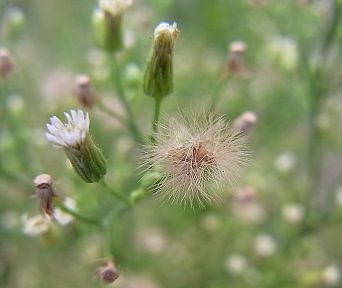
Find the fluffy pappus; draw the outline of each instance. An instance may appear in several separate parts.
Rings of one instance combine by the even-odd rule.
[[[207,113],[196,114],[192,113],[179,113],[174,117],[167,117],[166,121],[159,126],[159,132],[154,135],[154,141],[145,147],[144,160],[148,170],[155,169],[163,175],[161,180],[155,184],[155,195],[163,200],[192,206],[197,205],[202,207],[206,204],[214,204],[224,195],[227,188],[235,182],[239,177],[241,169],[249,159],[249,154],[246,148],[246,135],[240,131],[234,128],[221,117],[217,118]]]

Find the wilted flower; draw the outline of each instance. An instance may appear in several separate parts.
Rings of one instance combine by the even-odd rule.
[[[78,102],[84,107],[88,108],[92,108],[96,102],[97,95],[96,94],[91,84],[91,83],[90,79],[88,75],[78,75],[75,82],[74,87],[74,94]]]
[[[258,235],[255,240],[255,250],[258,255],[263,257],[267,257],[273,255],[275,252],[277,248],[277,244],[273,237],[269,236],[271,235],[264,234],[260,234],[262,235]]]
[[[247,262],[246,258],[242,255],[238,254],[232,254],[226,258],[224,265],[227,272],[234,274],[241,274],[247,267]]]
[[[13,69],[13,65],[12,56],[9,50],[3,47],[0,47],[0,80],[3,79],[5,79],[10,73]]]
[[[56,195],[53,189],[52,184],[52,179],[50,175],[46,174],[41,174],[36,177],[33,182],[36,188],[36,197],[40,206],[40,207],[44,213],[50,216],[53,214],[52,200],[56,197]]]
[[[237,118],[234,120],[233,125],[234,128],[241,131],[241,133],[249,133],[252,128],[253,128],[257,121],[257,114],[251,111],[246,111]]]
[[[245,67],[244,60],[244,54],[245,52],[247,47],[245,43],[241,41],[233,41],[229,46],[229,54],[228,58],[227,67],[228,73],[234,73],[238,74],[244,71]]]
[[[289,204],[285,206],[284,206],[282,211],[282,215],[285,220],[290,223],[295,224],[300,222],[303,218],[304,214],[304,210],[302,206],[298,204]]]
[[[28,235],[31,236],[37,236],[45,233],[49,231],[50,226],[50,222],[47,218],[42,215],[37,215],[29,218],[26,216],[24,216],[23,221],[24,226],[23,231],[23,233]]]
[[[321,278],[323,283],[328,286],[331,287],[337,286],[338,283],[339,285],[341,278],[341,274],[339,268],[335,265],[330,265],[326,267],[322,272]]]
[[[100,181],[106,173],[106,163],[101,151],[95,144],[89,132],[89,114],[79,110],[70,110],[70,113],[64,113],[68,122],[65,124],[55,116],[51,117],[50,120],[51,124],[46,124],[48,132],[46,132],[46,138],[58,148],[63,148],[71,163],[76,172],[80,175],[85,182],[91,183]]]
[[[158,182],[157,189],[157,193],[162,199],[180,203],[190,203],[191,207],[196,201],[201,207],[205,203],[211,203],[219,199],[222,194],[221,192],[226,189],[226,185],[232,184],[240,176],[240,169],[246,162],[248,158],[248,154],[245,148],[245,138],[228,124],[221,118],[216,119],[209,115],[201,114],[197,115],[179,115],[173,118],[168,119],[165,124],[160,126],[160,132],[155,135],[155,143],[151,144],[146,150],[146,161],[150,168],[153,167],[163,175],[163,179]]]
[[[107,262],[99,267],[96,272],[96,276],[97,276],[99,280],[106,284],[110,284],[114,282],[119,276],[119,272],[114,263],[110,261]]]
[[[161,98],[173,92],[173,53],[174,43],[179,31],[176,23],[170,24],[162,22],[155,29],[153,43],[147,64],[144,77],[144,83],[143,87],[145,94],[157,98]]]

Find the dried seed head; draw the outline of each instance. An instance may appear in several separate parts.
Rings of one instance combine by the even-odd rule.
[[[246,111],[236,119],[234,120],[233,125],[234,128],[241,131],[241,133],[249,133],[250,131],[255,125],[257,121],[257,114],[251,111]]]
[[[53,189],[52,184],[52,179],[50,175],[46,174],[41,174],[36,177],[33,182],[36,188],[36,197],[38,201],[40,207],[44,213],[50,216],[52,215],[54,211],[52,206],[52,202],[56,195]]]
[[[155,143],[151,144],[146,150],[146,161],[150,168],[154,168],[160,171],[163,177],[157,184],[157,193],[162,199],[180,203],[189,203],[192,207],[194,203],[202,206],[206,203],[212,203],[221,198],[222,191],[226,190],[226,186],[233,183],[238,177],[240,173],[240,168],[246,163],[248,154],[245,148],[245,139],[244,135],[235,130],[221,118],[217,119],[205,114],[197,115],[180,115],[174,118],[169,119],[165,124],[160,126],[160,131],[155,137]]]
[[[99,280],[106,284],[110,284],[114,282],[119,276],[119,272],[114,263],[110,261],[107,262],[99,267],[96,272],[96,276],[97,276]]]
[[[5,79],[10,73],[13,69],[12,55],[8,49],[1,47],[0,48],[0,80],[3,79]]]
[[[74,90],[74,94],[77,100],[83,107],[88,108],[92,108],[96,102],[97,95],[96,94],[91,84],[91,81],[88,75],[78,75],[75,81]]]

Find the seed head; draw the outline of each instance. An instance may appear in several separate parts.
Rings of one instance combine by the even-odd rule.
[[[174,202],[189,204],[192,206],[196,203],[202,206],[206,203],[211,204],[221,198],[228,185],[236,181],[240,174],[240,169],[246,162],[248,158],[248,154],[245,148],[245,138],[242,134],[235,130],[221,118],[216,119],[209,115],[204,114],[194,115],[184,115],[184,114],[168,120],[165,124],[160,126],[160,131],[155,137],[155,143],[151,144],[146,150],[146,160],[150,168],[154,168],[160,171],[163,177],[156,186],[157,195],[164,200],[170,200]]]

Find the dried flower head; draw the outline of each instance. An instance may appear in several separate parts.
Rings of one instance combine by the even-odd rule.
[[[47,123],[46,125],[48,132],[45,133],[47,139],[57,147],[63,148],[72,165],[75,170],[84,181],[90,183],[100,181],[106,173],[106,163],[103,155],[100,149],[95,144],[89,132],[89,126],[90,124],[89,115],[80,110],[70,110],[70,113],[64,113],[67,119],[67,123],[64,124],[61,120],[54,116],[50,118],[51,124]]]
[[[162,199],[180,203],[189,203],[192,207],[195,203],[202,207],[205,203],[212,203],[221,198],[222,192],[226,190],[226,186],[231,184],[240,176],[240,169],[246,162],[248,158],[248,154],[246,150],[246,139],[244,135],[235,130],[221,118],[215,118],[209,115],[203,113],[201,114],[190,114],[186,115],[182,114],[168,120],[164,125],[160,125],[160,132],[155,135],[155,143],[151,144],[146,150],[146,161],[149,165],[149,169],[153,167],[161,172],[163,178],[157,183],[157,193]]]
[[[257,114],[251,111],[246,111],[237,118],[234,120],[233,125],[234,128],[241,131],[241,133],[249,133],[251,130],[255,125],[257,121]]]
[[[227,67],[228,73],[232,73],[239,74],[243,72],[245,68],[244,59],[244,54],[247,48],[246,44],[244,42],[240,41],[233,41],[229,46],[229,54],[228,58]]]
[[[53,214],[52,200],[56,197],[56,195],[53,189],[52,184],[52,178],[50,175],[46,174],[41,174],[36,177],[33,182],[36,188],[36,197],[38,201],[40,207],[44,213],[50,216]]]
[[[13,69],[12,55],[8,49],[1,47],[0,48],[0,80],[3,79],[5,79],[10,73]]]
[[[114,263],[110,261],[108,261],[99,267],[96,272],[96,276],[97,276],[99,280],[106,284],[110,284],[114,282],[119,276],[119,272]]]
[[[96,102],[97,95],[96,94],[91,84],[91,81],[88,75],[78,75],[75,81],[74,88],[74,94],[77,100],[83,107],[88,108],[92,108]]]

